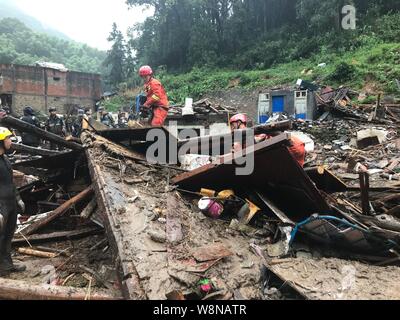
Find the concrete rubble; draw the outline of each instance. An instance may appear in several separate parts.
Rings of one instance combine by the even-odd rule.
[[[168,144],[199,146],[205,142],[221,141],[220,149],[202,148],[200,154],[181,155],[179,164],[154,163],[145,156],[150,145],[144,139],[150,128],[101,129],[82,132],[80,142],[71,142],[30,127],[9,116],[0,119],[2,125],[34,134],[65,147],[65,151],[47,151],[41,148],[25,148],[19,144],[11,156],[20,193],[29,208],[25,216],[20,216],[18,230],[13,241],[16,259],[28,265],[27,271],[0,280],[0,298],[37,299],[115,299],[226,300],[254,299],[260,300],[313,299],[400,299],[396,279],[400,277],[400,195],[400,147],[398,106],[385,106],[378,101],[375,106],[351,106],[350,90],[343,88],[339,90],[326,90],[317,98],[322,116],[317,121],[309,121],[288,119],[254,127],[255,133],[274,134],[271,138],[236,153],[225,153],[221,143],[231,133],[180,140],[163,127]],[[307,155],[304,168],[300,166],[286,148],[292,135],[302,139],[306,145]],[[196,103],[196,111],[205,114],[231,111],[221,106],[214,107],[207,99]],[[236,175],[246,156],[254,156],[254,169],[250,175]]]

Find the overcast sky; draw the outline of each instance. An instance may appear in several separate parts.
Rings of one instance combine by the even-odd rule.
[[[138,22],[142,22],[150,14],[149,10],[143,12],[143,8],[134,7],[128,10],[125,0],[14,0],[13,2],[28,14],[38,19],[46,25],[54,28],[70,37],[72,39],[103,50],[109,49],[109,45],[107,39],[112,27],[112,23],[116,22],[120,30],[125,34],[128,27]]]

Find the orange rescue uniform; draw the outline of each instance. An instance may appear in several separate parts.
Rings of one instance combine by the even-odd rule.
[[[147,96],[147,99],[144,105],[146,107],[153,108],[153,117],[151,123],[152,126],[161,126],[163,125],[168,114],[168,110],[169,102],[164,88],[159,80],[152,78],[144,86],[144,90]]]
[[[292,136],[290,140],[290,145],[288,148],[289,151],[294,158],[299,164],[302,168],[304,166],[305,160],[305,145],[303,141],[298,138],[294,136]],[[270,138],[272,137],[265,134],[255,135],[256,143],[257,143],[266,139]]]

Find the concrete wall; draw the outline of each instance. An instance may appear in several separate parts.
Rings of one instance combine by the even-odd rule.
[[[63,72],[56,70],[39,67],[14,65],[0,65],[0,72],[2,81],[0,81],[0,94],[7,94],[12,95],[12,112],[17,115],[21,114],[24,107],[30,105],[37,111],[47,113],[48,108],[52,106],[57,107],[59,113],[66,113],[71,106],[80,105],[84,107],[94,107],[95,103],[101,98],[101,75],[76,72]]]

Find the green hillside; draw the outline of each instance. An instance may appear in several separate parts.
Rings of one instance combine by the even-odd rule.
[[[13,18],[5,18],[0,21],[0,63],[11,64],[9,63],[31,65],[40,60],[50,62],[61,63],[71,70],[85,72],[105,73],[102,63],[106,56],[105,52],[92,48],[86,45],[71,41],[65,40],[42,33],[34,32],[24,24],[18,20]]]

